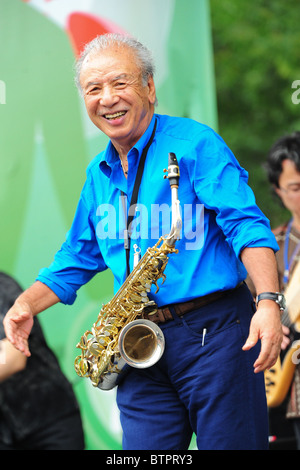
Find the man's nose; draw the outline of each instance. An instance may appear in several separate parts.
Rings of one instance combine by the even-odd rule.
[[[117,102],[119,98],[116,92],[113,87],[109,86],[105,86],[101,91],[101,93],[99,99],[100,104],[103,106],[111,107],[113,105]]]

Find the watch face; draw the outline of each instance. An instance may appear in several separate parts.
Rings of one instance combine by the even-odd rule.
[[[285,298],[286,297],[282,296],[282,304],[284,309],[286,307],[286,303]]]
[[[285,300],[284,295],[280,294],[278,296],[278,301],[277,301],[281,309],[284,310],[286,305],[285,302]]]

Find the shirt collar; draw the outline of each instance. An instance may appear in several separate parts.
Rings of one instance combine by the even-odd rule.
[[[154,126],[156,118],[156,117],[157,116],[153,115],[152,119],[148,127],[144,133],[138,141],[131,150],[130,150],[128,155],[135,149],[138,151],[139,159],[141,155],[145,146],[146,146],[151,136]]]
[[[119,165],[119,158],[116,150],[110,140],[100,160],[99,164],[100,168],[104,174],[108,177],[110,177],[114,166],[117,164]],[[156,115],[154,114],[150,123],[148,127],[144,133],[138,141],[130,151],[129,150],[128,157],[132,153],[138,151],[138,160],[141,156],[143,150],[151,136],[155,123]]]

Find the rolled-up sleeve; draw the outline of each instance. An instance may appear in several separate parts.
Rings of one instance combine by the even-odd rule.
[[[199,198],[206,208],[216,213],[216,222],[221,229],[228,243],[234,251],[238,258],[242,250],[247,247],[269,247],[276,252],[278,248],[276,240],[271,231],[269,221],[256,204],[254,193],[248,184],[248,173],[241,167],[231,151],[220,137],[210,130],[206,134],[206,139],[200,142],[201,150],[197,155],[202,155],[201,162],[197,159],[196,152],[193,167],[195,190]]]
[[[107,268],[100,251],[92,221],[92,215],[93,205],[90,201],[90,194],[89,181],[87,180],[81,194],[72,226],[66,237],[66,241],[62,245],[60,249],[56,254],[53,261],[49,267],[41,269],[36,279],[45,284],[54,291],[62,303],[71,304],[75,301],[78,289],[92,279],[93,276],[99,272],[103,271]]]

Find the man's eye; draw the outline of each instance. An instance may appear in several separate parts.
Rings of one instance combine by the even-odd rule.
[[[116,82],[115,85],[115,87],[120,89],[121,88],[127,87],[125,86],[127,85],[126,82]]]
[[[90,88],[87,92],[87,94],[95,94],[99,93],[100,89],[99,87],[92,87],[94,88]]]

